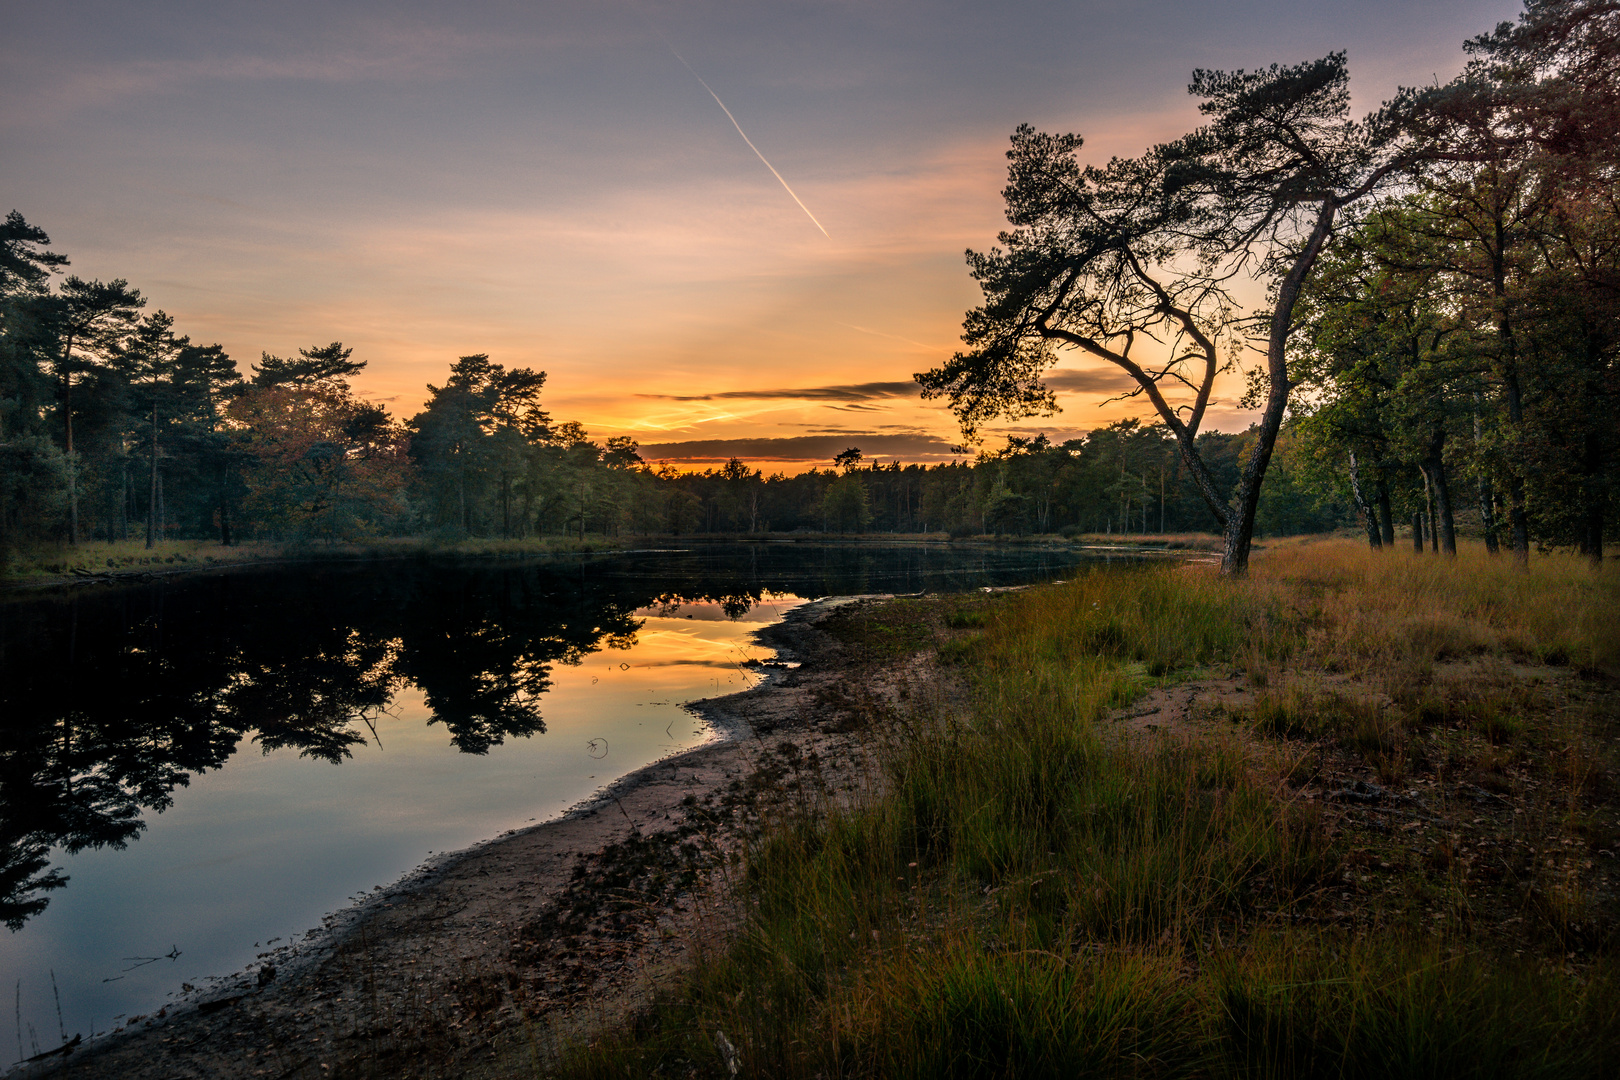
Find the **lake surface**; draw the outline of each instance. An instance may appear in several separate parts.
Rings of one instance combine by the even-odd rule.
[[[313,566],[242,571],[0,604],[0,920],[0,983],[19,997],[25,1053],[114,1027],[121,1016],[154,1011],[183,986],[240,969],[269,947],[301,937],[325,915],[439,854],[557,815],[617,777],[714,737],[681,703],[742,689],[756,678],[746,664],[771,659],[752,634],[812,597],[880,592],[956,591],[1061,578],[1090,558],[1081,551],[760,544],[479,563],[387,562],[349,568]]]

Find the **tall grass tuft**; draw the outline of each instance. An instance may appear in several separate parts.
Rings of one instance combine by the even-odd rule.
[[[1412,663],[1500,652],[1547,662],[1595,668],[1620,667],[1620,638],[1612,624],[1612,613],[1620,609],[1620,570],[1610,564],[1595,570],[1587,560],[1565,552],[1538,556],[1523,570],[1507,556],[1491,557],[1481,545],[1461,544],[1456,558],[1440,558],[1405,552],[1376,552],[1349,540],[1277,546],[1255,561],[1250,595],[1274,597],[1314,623],[1308,645],[1313,657],[1338,664],[1345,670],[1382,671]]]

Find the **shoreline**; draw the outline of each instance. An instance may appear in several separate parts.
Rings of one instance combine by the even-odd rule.
[[[1151,535],[1143,538],[1047,534],[1002,537],[982,536],[954,538],[942,533],[921,534],[824,534],[654,535],[634,537],[634,544],[607,537],[575,546],[572,541],[553,546],[531,541],[467,541],[447,543],[411,538],[320,547],[256,541],[226,549],[209,541],[167,541],[168,554],[131,556],[127,562],[109,569],[78,567],[22,577],[0,577],[0,601],[61,593],[89,586],[132,586],[157,580],[285,566],[349,566],[409,560],[517,560],[571,556],[633,554],[726,545],[830,544],[853,547],[865,546],[1050,549],[1182,556],[1220,551],[1218,539],[1200,533]],[[73,559],[70,548],[44,565],[58,567]],[[204,550],[244,556],[218,560],[211,554],[196,554]],[[253,554],[250,545],[267,545],[264,555]],[[80,559],[96,545],[85,544]]]
[[[776,655],[753,687],[735,694],[685,703],[716,733],[713,739],[620,776],[553,819],[502,833],[419,865],[359,903],[329,913],[303,939],[261,954],[259,964],[217,977],[147,1016],[132,1017],[120,1028],[7,1072],[7,1076],[32,1077],[69,1064],[83,1075],[132,1077],[258,1075],[251,1066],[280,1059],[267,1076],[330,1076],[334,1055],[276,1053],[288,1041],[324,1048],[332,1040],[310,1033],[344,1025],[304,1015],[313,999],[363,1007],[354,959],[364,954],[373,1033],[378,1005],[377,953],[390,972],[410,983],[419,952],[456,952],[454,968],[509,966],[495,937],[545,916],[587,865],[630,839],[659,836],[658,826],[695,815],[687,806],[718,799],[784,738],[805,736],[802,725],[779,722],[803,711],[806,667],[837,677],[836,646],[815,628],[829,612],[867,597],[828,597],[801,605],[756,635]],[[562,1009],[571,1016],[623,996],[617,979]],[[239,1028],[251,1014],[260,1045],[219,1044],[222,1029]],[[412,986],[396,984],[386,993],[409,1012]],[[700,911],[685,931],[695,940],[708,931]],[[455,984],[451,966],[440,963],[437,975]],[[190,1052],[175,1061],[177,1043]],[[367,1027],[354,1021],[349,1037]],[[720,838],[723,846],[734,849],[735,839]]]

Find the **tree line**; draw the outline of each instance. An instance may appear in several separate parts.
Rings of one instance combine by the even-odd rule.
[[[504,366],[479,353],[458,358],[419,412],[403,422],[357,395],[350,383],[367,365],[340,341],[299,350],[289,358],[263,352],[244,374],[219,344],[196,344],[125,279],[88,280],[72,274],[43,229],[12,210],[0,232],[0,547],[31,543],[214,537],[227,546],[239,538],[348,540],[387,534],[512,538],[638,534],[729,534],[770,532],[1133,533],[1217,528],[1164,427],[1124,421],[1066,442],[1017,438],[971,462],[926,466],[869,460],[855,447],[800,475],[767,474],[737,459],[698,473],[648,466],[628,436],[593,442],[579,422],[554,420],[542,405],[546,372]],[[1273,482],[1263,530],[1300,533],[1350,521],[1344,499]],[[1234,477],[1251,434],[1200,434],[1209,468]]]
[[[402,422],[357,395],[350,383],[367,365],[340,341],[299,350],[289,358],[263,353],[244,375],[219,344],[197,344],[126,281],[62,276],[69,260],[50,251],[46,232],[13,210],[0,240],[0,544],[213,537],[227,546],[239,538],[338,540],[403,534],[513,538],[638,534],[742,534],[769,532],[1129,533],[1204,530],[1216,527],[1164,428],[1125,420],[1063,443],[1017,437],[974,461],[928,466],[868,460],[856,446],[801,475],[767,474],[737,459],[697,473],[646,465],[630,437],[593,441],[578,422],[556,422],[542,405],[545,372],[503,366],[482,353],[457,358],[419,413]],[[1267,531],[1294,532],[1333,527],[1351,519],[1344,499],[1277,484],[1268,502]],[[1251,434],[1199,436],[1211,468],[1233,476]]]
[[[1015,437],[969,461],[929,466],[870,460],[853,446],[826,465],[795,475],[766,473],[737,459],[700,472],[648,466],[627,436],[593,442],[579,423],[554,421],[541,402],[545,372],[501,366],[482,353],[457,358],[420,412],[402,423],[356,394],[349,382],[367,365],[340,342],[298,350],[292,358],[263,353],[244,376],[220,345],[195,343],[126,281],[61,277],[68,260],[48,250],[49,235],[13,210],[0,243],[0,544],[214,537],[227,546],[239,538],[347,540],[386,535],[500,537],[739,534],[771,532],[1008,534],[1063,533],[1131,534],[1219,530],[1169,428],[1126,419],[1068,441]],[[1282,456],[1258,505],[1261,534],[1314,532],[1352,524],[1356,503],[1321,461],[1332,459],[1326,408],[1284,431]],[[1199,433],[1196,442],[1204,469],[1224,485],[1236,484],[1257,431]],[[1383,504],[1404,516],[1422,503],[1387,447],[1363,467]]]
[[[299,350],[292,358],[264,353],[245,376],[219,344],[196,344],[161,310],[146,312],[147,299],[125,280],[58,279],[69,260],[49,250],[49,235],[13,210],[0,230],[0,548],[41,541],[121,540],[213,536],[227,546],[241,536],[337,540],[438,529],[472,535],[515,536],[608,527],[641,462],[629,439],[592,443],[578,423],[553,423],[538,404],[545,373],[504,367],[483,355],[461,356],[418,414],[403,423],[358,395],[349,383],[367,364],[339,342]]]
[[[1577,546],[1597,561],[1616,527],[1620,320],[1620,218],[1615,196],[1620,94],[1620,8],[1608,0],[1527,0],[1522,17],[1466,42],[1467,70],[1452,83],[1405,90],[1360,120],[1351,115],[1345,54],[1253,71],[1196,71],[1189,87],[1208,123],[1139,157],[1082,167],[1082,138],[1020,128],[1013,134],[1002,246],[967,258],[986,300],[965,319],[966,351],[919,377],[926,397],[946,398],[970,440],[990,420],[1048,414],[1056,402],[1040,378],[1062,350],[1075,350],[1124,370],[1174,440],[1186,471],[1225,535],[1224,572],[1243,574],[1276,454],[1293,443],[1297,478],[1348,495],[1374,546],[1389,544],[1404,513],[1438,550],[1454,550],[1459,507],[1469,504],[1492,551],[1504,545],[1522,562],[1533,544]],[[1216,376],[1255,354],[1247,402],[1262,411],[1236,476],[1224,476],[1204,452],[1201,429]],[[1247,312],[1233,299],[1233,282],[1251,275],[1269,284],[1268,303]]]

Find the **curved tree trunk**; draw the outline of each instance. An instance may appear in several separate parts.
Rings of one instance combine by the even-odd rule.
[[[1227,522],[1221,570],[1224,576],[1239,577],[1246,575],[1261,485],[1272,454],[1291,388],[1286,361],[1286,344],[1292,325],[1292,313],[1304,282],[1330,236],[1339,201],[1331,197],[1324,200],[1309,238],[1279,285],[1271,322],[1267,352],[1268,396],[1255,442],[1244,468]]]

